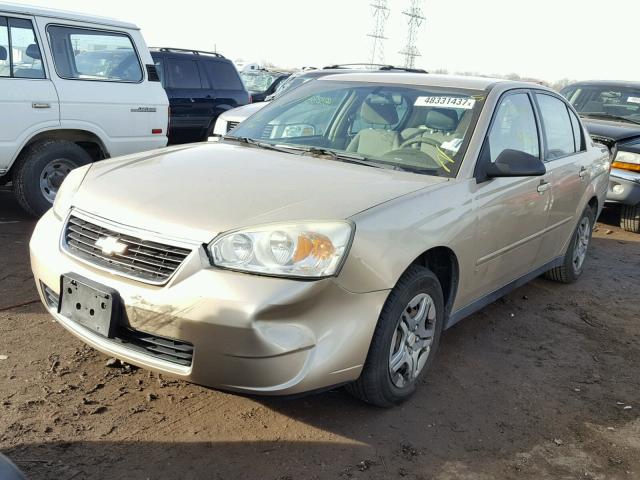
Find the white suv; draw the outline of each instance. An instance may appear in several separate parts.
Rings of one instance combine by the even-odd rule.
[[[0,184],[12,183],[17,200],[29,213],[39,216],[50,207],[61,183],[68,172],[74,168],[96,160],[163,147],[167,144],[168,101],[141,33],[135,25],[114,20],[48,9],[0,3]]]

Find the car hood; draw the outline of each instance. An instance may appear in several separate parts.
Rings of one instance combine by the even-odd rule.
[[[612,140],[616,142],[629,140],[640,136],[640,125],[635,125],[630,123],[608,120],[592,119],[582,118],[583,122],[592,137]]]
[[[73,207],[121,224],[189,240],[208,242],[218,233],[242,227],[279,221],[343,219],[392,199],[430,186],[446,183],[448,179],[352,164],[327,159],[265,150],[248,146],[225,143],[201,143],[182,148],[175,148],[98,162],[93,164],[73,199]]]
[[[227,121],[242,121],[249,117],[269,104],[271,102],[255,102],[257,103],[252,103],[239,107],[229,110],[222,114],[220,117]]]

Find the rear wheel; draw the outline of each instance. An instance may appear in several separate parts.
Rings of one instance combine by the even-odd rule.
[[[626,231],[634,233],[640,233],[640,203],[635,205],[622,205],[621,209],[620,226]]]
[[[591,207],[587,207],[581,217],[575,230],[561,265],[550,270],[545,273],[546,278],[563,283],[574,283],[582,273],[591,239],[595,217],[595,213]]]
[[[20,205],[30,214],[37,217],[45,213],[52,205],[59,188],[69,172],[73,169],[91,162],[91,157],[84,149],[72,142],[61,140],[43,140],[28,147],[20,156],[17,162],[13,180],[14,193]]]
[[[411,266],[391,292],[380,315],[372,340],[366,362],[359,379],[346,387],[351,394],[371,404],[382,407],[389,407],[404,401],[413,394],[420,380],[431,365],[438,346],[444,319],[444,307],[442,289],[436,276],[428,269],[418,266]]]

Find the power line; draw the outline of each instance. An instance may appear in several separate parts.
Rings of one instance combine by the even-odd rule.
[[[416,57],[421,56],[421,55],[416,45],[418,30],[422,23],[426,18],[423,14],[421,7],[423,0],[410,0],[410,8],[402,13],[408,17],[408,28],[407,43],[405,47],[400,53],[405,56],[405,68],[414,68]]]
[[[388,39],[384,35],[385,23],[389,16],[389,9],[387,6],[387,0],[375,0],[371,5],[373,8],[374,30],[366,36],[372,37],[372,46],[370,59],[372,64],[376,62],[376,56],[380,64],[384,63],[384,40]]]

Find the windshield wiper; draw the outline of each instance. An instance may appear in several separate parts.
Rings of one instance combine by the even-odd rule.
[[[276,151],[284,153],[295,153],[288,149],[276,146],[266,142],[262,142],[248,137],[239,137],[228,135],[223,136],[223,140],[230,140],[239,142],[245,144],[268,150]]]
[[[380,162],[358,154],[346,153],[318,147],[313,147],[309,148],[300,148],[301,152],[316,155],[326,155],[332,157],[334,160],[377,168],[383,168],[397,170],[402,170],[400,167],[390,164],[384,162]]]
[[[622,121],[634,124],[640,125],[640,121],[633,120],[623,116],[615,115],[606,113],[592,112],[580,112],[580,116],[588,117],[599,118],[609,119]]]

